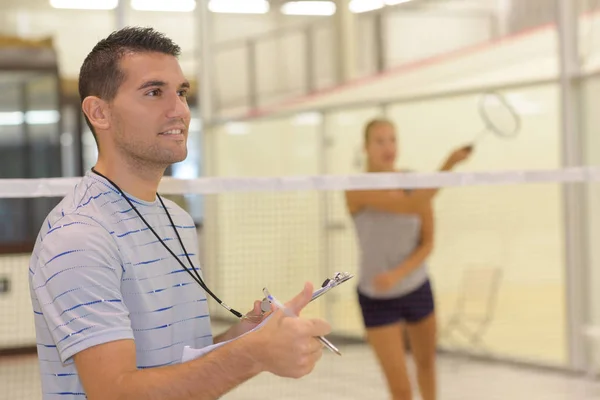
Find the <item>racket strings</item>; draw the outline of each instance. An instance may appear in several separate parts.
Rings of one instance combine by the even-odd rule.
[[[486,128],[496,134],[502,137],[514,137],[519,133],[520,127],[520,118],[509,102],[502,96],[496,93],[487,93],[482,98],[480,105],[480,114],[486,125]]]

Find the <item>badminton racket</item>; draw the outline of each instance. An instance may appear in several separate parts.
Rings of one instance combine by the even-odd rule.
[[[490,91],[483,94],[479,100],[478,109],[480,116],[484,123],[485,128],[477,134],[474,140],[468,147],[472,148],[491,132],[498,137],[504,139],[512,139],[518,136],[520,132],[521,124],[520,118],[518,114],[504,96],[494,91]]]

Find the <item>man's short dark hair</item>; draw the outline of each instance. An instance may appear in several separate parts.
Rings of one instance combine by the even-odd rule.
[[[112,33],[107,37],[96,44],[84,61],[80,70],[79,79],[79,92],[81,103],[87,96],[96,96],[106,101],[110,101],[114,99],[121,85],[125,79],[125,75],[120,66],[120,60],[127,53],[136,53],[157,52],[178,57],[181,52],[180,47],[162,33],[156,31],[152,28],[127,27]],[[96,139],[96,133],[87,116],[85,116],[86,121]]]

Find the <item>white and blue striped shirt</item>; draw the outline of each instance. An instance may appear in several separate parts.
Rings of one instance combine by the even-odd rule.
[[[129,204],[111,184],[96,174],[88,172],[77,186],[50,212],[40,232],[30,261],[29,278],[35,322],[38,353],[42,383],[43,399],[85,399],[85,394],[72,359],[74,354],[95,345],[125,339],[135,339],[137,367],[143,369],[180,363],[184,345],[200,348],[213,343],[206,294],[170,253],[162,245]],[[189,269],[189,263],[165,212],[158,199],[153,202],[144,201],[127,196],[161,238]],[[171,200],[163,199],[196,270],[200,272],[197,235],[192,218]]]

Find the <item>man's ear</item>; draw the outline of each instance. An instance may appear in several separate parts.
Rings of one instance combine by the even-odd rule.
[[[110,112],[107,103],[103,100],[95,96],[88,96],[83,100],[82,105],[82,110],[90,122],[94,127],[96,131],[109,129],[110,125]]]

